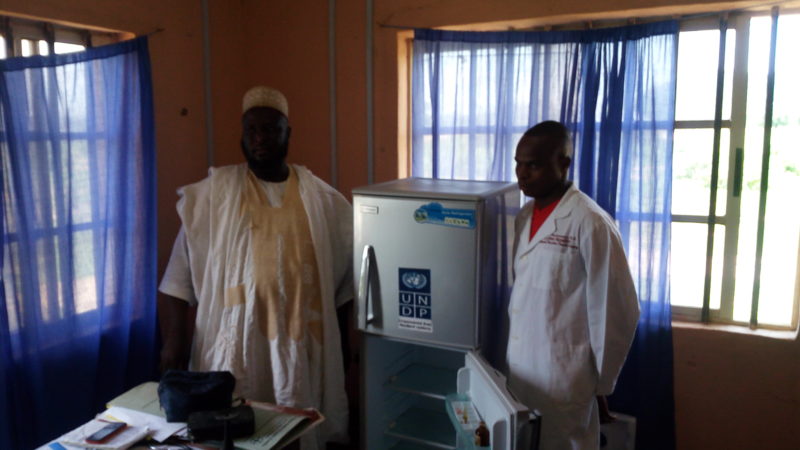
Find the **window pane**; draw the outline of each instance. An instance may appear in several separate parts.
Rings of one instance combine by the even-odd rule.
[[[493,143],[492,136],[487,133],[475,134],[475,141],[476,163],[475,171],[479,174],[486,174],[490,173],[490,165],[492,150],[490,146]]]
[[[70,172],[69,194],[71,195],[71,220],[73,224],[81,224],[90,222],[93,218],[92,210],[94,198],[92,189],[91,168],[97,161],[91,161],[89,149],[86,141],[82,140],[74,140],[69,148]],[[68,148],[66,142],[62,144],[64,148]]]
[[[34,47],[34,42],[30,40],[26,39],[22,39],[21,42],[21,56],[25,57],[34,55],[35,54]]]
[[[674,133],[673,162],[672,214],[708,216],[710,194],[714,133],[713,129],[676,129]],[[719,171],[716,211],[716,215],[724,215],[726,210],[729,141],[730,133],[728,129],[722,129],[720,138]]]
[[[38,43],[39,55],[43,55],[44,56],[49,55],[49,47],[46,41],[44,40],[39,40]]]
[[[59,236],[46,236],[36,241],[36,261],[39,277],[36,281],[38,284],[38,292],[42,319],[46,322],[51,322],[63,317],[64,298],[60,275],[60,267],[56,262],[60,260],[61,250]],[[58,280],[55,283],[51,280]]]
[[[12,270],[19,260],[19,244],[14,240],[7,240],[3,250],[4,263],[2,268],[2,272],[4,293],[7,299],[13,299],[21,291],[21,274],[17,271]],[[15,333],[19,328],[19,319],[24,316],[25,303],[20,304],[16,301],[6,301],[5,306],[7,313],[8,326],[11,333]]]
[[[703,303],[703,298],[705,278],[705,268],[708,226],[704,224],[672,222],[671,231],[671,254],[670,279],[671,305],[701,308]],[[721,225],[715,225],[714,248],[712,263],[712,281],[710,297],[710,309],[716,309],[720,307],[723,254],[725,235],[725,227]]]
[[[6,49],[6,42],[4,37],[0,35],[0,59],[4,59],[7,58]]]
[[[719,45],[719,29],[685,32],[681,32],[679,38],[678,65],[676,100],[676,120],[713,120],[715,116],[715,110]],[[735,30],[729,29],[726,34],[726,48],[722,119],[730,119],[730,105],[735,47]]]
[[[800,64],[796,61],[794,47],[800,38],[800,15],[786,15],[779,18],[773,121],[771,135],[769,176],[759,297],[758,323],[790,326],[796,299],[797,269],[800,240],[800,211],[797,207],[796,193],[800,190],[800,155],[797,145],[800,140],[800,114],[796,107],[796,99],[800,97],[800,90],[796,82],[800,74]],[[745,161],[745,177],[743,185],[734,313],[735,320],[749,321],[752,298],[761,174],[761,161],[763,146],[768,55],[771,21],[768,16],[751,19],[748,79],[747,147]]]
[[[82,45],[59,42],[55,42],[54,45],[55,53],[58,54],[70,53],[75,52],[82,51],[86,48]]]
[[[767,72],[769,55],[770,18],[765,17],[750,20],[748,56],[748,79],[744,158],[737,257],[733,319],[737,321],[746,322],[750,320],[752,301],[759,202],[763,143],[763,129],[765,112]]]
[[[797,101],[800,97],[800,88],[797,82],[800,78],[800,63],[796,57],[796,45],[800,40],[800,15],[782,15],[779,20],[776,62],[775,95],[771,141],[769,188],[765,221],[765,238],[760,289],[758,319],[760,323],[780,325],[791,325],[792,312],[796,302],[797,266],[800,255],[800,211],[796,194],[800,191],[800,150],[797,145],[800,140],[800,111],[797,107]]]
[[[433,138],[431,134],[425,134],[421,141],[421,145],[415,145],[413,149],[416,155],[422,155],[415,158],[415,164],[419,164],[419,174],[415,171],[413,175],[420,177],[432,177],[433,169]]]
[[[97,287],[95,275],[95,262],[94,258],[95,250],[93,246],[94,232],[89,230],[74,233],[72,242],[74,281],[73,290],[75,312],[80,313],[92,310],[98,308],[97,297]],[[111,299],[115,296],[109,296]]]

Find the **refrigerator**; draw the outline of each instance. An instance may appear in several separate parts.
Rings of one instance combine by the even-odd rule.
[[[507,331],[507,302],[510,289],[514,218],[520,208],[520,192],[515,183],[407,178],[354,189],[354,272],[356,279],[356,321],[362,334],[361,449],[478,449],[473,433],[481,420],[488,427],[490,444],[486,448],[509,450],[537,448],[540,416],[518,401],[508,389],[505,377],[496,368],[503,364]]]

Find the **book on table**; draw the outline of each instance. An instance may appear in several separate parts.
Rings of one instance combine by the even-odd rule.
[[[262,450],[279,449],[294,441],[324,421],[324,416],[315,409],[304,409],[285,407],[268,403],[249,401],[248,404],[253,408],[255,419],[255,431],[253,435],[234,440],[235,447],[246,450]],[[157,390],[158,382],[147,382],[133,388],[108,402],[107,407],[121,407],[165,418],[165,414],[159,403]]]

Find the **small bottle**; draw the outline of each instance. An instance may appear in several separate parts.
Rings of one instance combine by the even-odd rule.
[[[489,447],[490,443],[490,433],[484,421],[480,421],[479,426],[475,430],[475,445],[479,447]]]

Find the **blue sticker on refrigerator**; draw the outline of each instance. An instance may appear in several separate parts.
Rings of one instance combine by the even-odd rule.
[[[442,204],[436,202],[432,202],[421,206],[414,211],[414,219],[417,223],[424,224],[429,224],[459,228],[474,229],[476,225],[475,210],[463,209],[444,208]]]
[[[430,269],[408,268],[399,268],[399,301],[398,328],[412,331],[433,333],[431,279]]]

